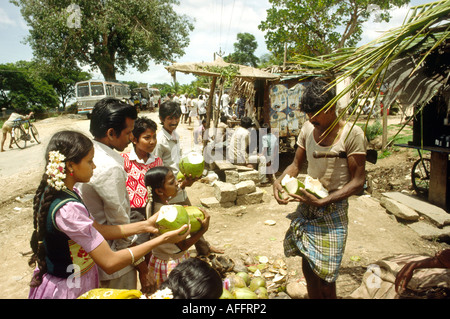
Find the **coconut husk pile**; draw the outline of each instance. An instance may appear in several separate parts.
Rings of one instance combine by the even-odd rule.
[[[210,255],[197,257],[209,263],[221,276],[224,282],[224,294],[221,299],[291,299],[286,290],[289,280],[288,268],[285,262],[281,257],[275,260],[271,260],[265,256],[243,256],[234,260],[226,255],[220,255],[210,254]]]

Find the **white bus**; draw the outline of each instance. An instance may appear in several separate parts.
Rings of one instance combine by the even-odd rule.
[[[131,96],[129,85],[117,82],[113,82],[97,80],[90,80],[76,83],[76,95],[78,111],[78,114],[85,114],[89,117],[92,112],[93,106],[100,100],[106,97],[111,97],[116,98],[121,100],[123,99],[128,100]]]

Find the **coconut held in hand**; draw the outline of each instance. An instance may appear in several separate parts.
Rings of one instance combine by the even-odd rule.
[[[203,212],[197,207],[193,206],[186,206],[185,209],[187,212],[189,216],[191,228],[190,233],[194,233],[199,231],[201,228],[201,223],[197,218],[204,220],[205,217]]]
[[[319,198],[323,198],[328,196],[328,191],[326,190],[318,179],[314,179],[310,176],[306,176],[304,183],[303,183],[296,178],[290,176],[286,174],[283,178],[281,182],[281,186],[285,189],[288,194],[292,194],[301,195],[300,189],[304,189]]]
[[[205,165],[204,159],[202,155],[200,153],[196,152],[191,152],[186,155],[186,156],[182,158],[179,164],[179,168],[181,173],[185,176],[191,175],[193,179],[194,178],[198,178],[202,176]]]
[[[156,223],[158,226],[160,233],[162,234],[169,231],[176,230],[182,227],[182,226],[190,223],[189,215],[184,207],[180,205],[165,205],[161,207]]]

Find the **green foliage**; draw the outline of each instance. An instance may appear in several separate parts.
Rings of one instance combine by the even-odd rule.
[[[369,141],[373,140],[376,137],[382,134],[383,132],[383,128],[381,122],[377,120],[371,125],[367,125],[365,131],[366,136]]]
[[[121,81],[125,84],[128,84],[131,91],[132,90],[137,88],[146,87],[147,87],[147,83],[138,82],[134,81]]]
[[[14,63],[9,63],[0,65],[0,106],[12,109],[32,110],[39,112],[49,108],[53,108],[58,107],[59,102],[58,97],[54,89],[40,74],[36,68],[36,65],[32,62],[21,61]]]
[[[54,89],[59,97],[59,101],[63,109],[65,109],[69,100],[75,97],[76,94],[75,89],[75,85],[77,82],[89,80],[93,77],[87,72],[82,71],[78,66],[66,63],[62,65],[58,66],[54,66],[47,64],[43,63],[39,63],[37,66],[38,71],[43,79],[45,79]]]
[[[69,60],[78,62],[82,66],[89,66],[93,69],[98,68],[106,80],[116,80],[116,71],[123,75],[129,65],[141,72],[147,71],[151,60],[157,63],[167,63],[185,54],[184,50],[189,44],[189,32],[193,30],[192,19],[184,15],[177,14],[173,7],[180,2],[176,0],[125,0],[103,1],[81,0],[76,1],[64,0],[43,1],[27,0],[10,0],[21,9],[21,13],[30,29],[30,36],[26,39],[33,49],[35,57],[46,60],[53,65],[59,65],[63,61]]]
[[[265,38],[268,49],[278,56],[283,56],[286,43],[288,58],[296,54],[312,56],[328,54],[335,49],[355,46],[361,38],[362,30],[362,23],[368,21],[372,12],[371,8],[376,8],[375,14],[378,20],[388,22],[390,18],[388,10],[394,6],[400,6],[409,2],[409,0],[396,0],[392,1],[380,0],[268,0],[273,6],[267,10],[267,18],[257,27],[261,30],[266,32]]]
[[[254,54],[255,50],[256,50],[258,45],[254,35],[247,33],[237,33],[237,41],[234,45],[234,52],[223,58],[226,62],[257,67],[259,60]]]

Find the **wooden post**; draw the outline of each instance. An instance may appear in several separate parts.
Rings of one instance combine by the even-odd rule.
[[[387,117],[388,107],[385,105],[383,105],[383,125],[382,144],[382,150],[386,150],[385,149],[387,145],[387,141],[388,125]]]
[[[206,129],[210,128],[210,124],[212,111],[214,109],[213,106],[214,95],[217,77],[213,77],[212,80],[210,87],[210,91],[207,106],[206,125]]]
[[[206,126],[205,128],[208,133],[208,135],[212,132],[209,131],[211,119],[211,115],[214,109],[213,105],[214,95],[217,77],[213,77],[212,80],[210,87],[210,91],[207,105],[206,122]],[[209,140],[205,139],[203,141],[203,146],[206,147],[206,145],[208,141]]]
[[[446,210],[448,203],[447,193],[448,159],[448,153],[441,152],[431,151],[430,166],[430,178],[429,191],[428,198],[429,202]]]

